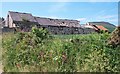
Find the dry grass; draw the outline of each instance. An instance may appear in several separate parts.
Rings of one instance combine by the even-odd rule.
[[[2,39],[10,39],[12,37],[10,36],[14,34],[12,33],[6,33],[2,34],[0,31],[0,74],[3,70],[2,61],[2,52],[3,54],[2,47]]]
[[[0,34],[0,72],[2,72],[2,34]]]

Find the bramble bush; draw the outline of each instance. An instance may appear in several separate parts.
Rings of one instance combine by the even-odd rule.
[[[119,46],[114,48],[108,47],[110,46],[106,44],[108,36],[110,35],[108,33],[98,34],[77,35],[65,35],[61,37],[58,35],[59,36],[50,35],[49,33],[46,29],[42,29],[32,28],[32,30],[31,32],[23,33],[19,33],[12,35],[13,37],[5,39],[7,37],[3,37],[3,50],[4,48],[3,59],[4,71],[11,72],[11,71],[16,72],[21,72],[25,71],[30,72],[28,71],[49,72],[97,72],[116,72],[120,71],[120,58],[119,60],[120,54],[120,48]]]

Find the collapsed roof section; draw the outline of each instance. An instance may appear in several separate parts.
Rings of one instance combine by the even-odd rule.
[[[20,22],[26,20],[30,22],[35,22],[41,25],[45,25],[56,26],[60,26],[73,27],[81,27],[78,20],[73,20],[63,19],[59,19],[45,18],[41,17],[31,16],[33,15],[29,13],[25,13],[17,12],[9,11],[9,14],[14,22],[19,21]]]

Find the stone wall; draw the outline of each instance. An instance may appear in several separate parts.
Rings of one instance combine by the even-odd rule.
[[[86,28],[74,27],[70,27],[58,26],[60,27],[54,26],[45,26],[47,27],[43,27],[46,28],[50,33],[55,34],[89,34],[95,32],[95,30],[94,29]]]
[[[63,34],[68,34],[66,35],[73,34],[89,34],[95,32],[95,30],[94,29],[86,28],[76,27],[72,27],[58,26],[50,26],[44,25],[43,27],[43,25],[37,28],[44,28],[48,30],[51,34],[57,34],[55,35],[60,34],[58,35]],[[2,32],[15,32],[15,29],[13,28],[4,27],[3,29],[2,27]],[[23,30],[22,28],[21,31],[25,30],[23,31],[28,32],[28,28],[30,32],[31,27],[27,28],[25,26]]]
[[[83,34],[89,34],[95,32],[97,32],[93,29],[89,28],[84,28],[83,30]]]
[[[4,27],[3,29],[2,27],[2,33],[7,32],[15,32],[15,29],[13,28]]]

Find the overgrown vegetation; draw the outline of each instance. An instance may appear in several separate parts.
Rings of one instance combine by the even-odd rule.
[[[107,39],[109,36],[109,34],[107,33],[101,34],[97,34],[77,35],[58,35],[54,36],[49,34],[47,30],[43,29],[41,29],[33,28],[31,32],[26,33],[22,33],[12,34],[9,36],[8,35],[10,34],[3,35],[3,59],[4,71],[11,72],[11,71],[16,72],[31,71],[52,72],[65,72],[63,71],[70,72],[97,72],[95,71],[102,72],[108,72],[108,71],[112,72],[116,72],[120,71],[120,46],[113,48],[108,45],[107,44]]]

